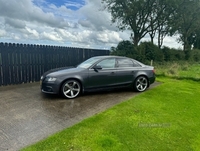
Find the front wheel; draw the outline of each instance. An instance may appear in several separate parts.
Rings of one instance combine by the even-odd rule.
[[[139,92],[142,92],[146,90],[148,86],[148,79],[144,76],[141,76],[137,77],[135,81],[133,87],[134,85],[134,89]]]
[[[76,97],[80,94],[81,90],[81,86],[79,82],[75,80],[67,80],[62,86],[61,91],[64,97],[71,99],[75,98]]]

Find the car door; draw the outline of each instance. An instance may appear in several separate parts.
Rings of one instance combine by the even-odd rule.
[[[124,85],[132,83],[134,79],[135,75],[137,72],[139,64],[136,63],[132,60],[128,58],[118,58],[117,61],[117,66],[116,64],[117,68],[116,75],[118,78],[118,85]]]
[[[88,87],[89,89],[96,88],[102,88],[111,86],[115,83],[116,69],[116,59],[114,58],[107,58],[102,60],[94,66],[98,66],[100,68],[98,69],[92,69],[94,68],[89,69],[89,82]]]

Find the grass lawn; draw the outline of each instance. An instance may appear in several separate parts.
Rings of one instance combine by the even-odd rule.
[[[157,79],[164,83],[159,86],[140,95],[139,95],[104,112],[85,120],[78,124],[53,135],[48,138],[22,150],[25,151],[66,151],[70,150],[81,151],[130,151],[134,150],[139,151],[189,151],[193,150],[197,151],[200,150],[200,121],[199,117],[200,113],[200,83],[190,80],[179,80],[161,77]]]

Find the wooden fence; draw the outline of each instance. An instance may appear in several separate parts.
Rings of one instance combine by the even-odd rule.
[[[87,59],[93,56],[109,55],[109,50],[88,49],[80,48],[75,48],[55,46],[37,45],[33,45],[4,43],[0,43],[0,86],[10,85],[17,84],[35,82],[40,80],[40,76],[46,71],[51,69],[56,68],[67,66],[74,66]]]

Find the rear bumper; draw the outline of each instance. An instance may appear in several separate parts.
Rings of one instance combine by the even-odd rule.
[[[155,82],[156,77],[155,76],[150,78],[149,79],[149,84],[151,84]]]

